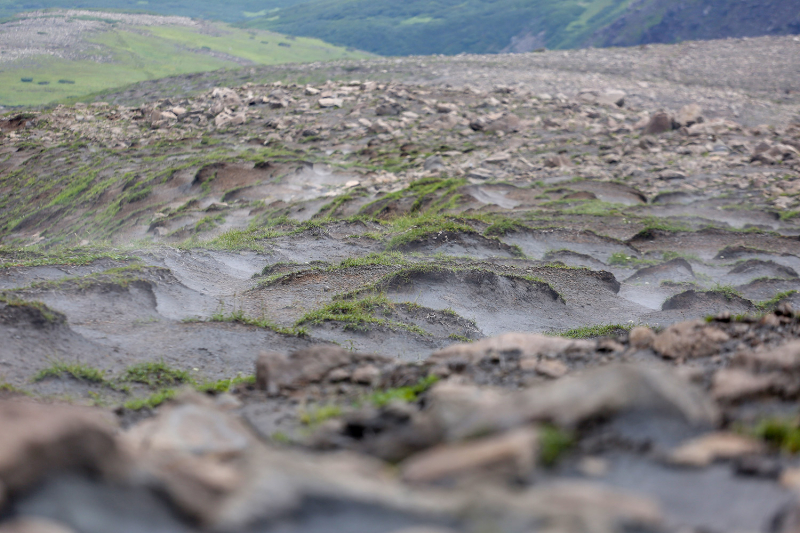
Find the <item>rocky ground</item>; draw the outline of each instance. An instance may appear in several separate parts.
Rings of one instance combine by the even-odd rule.
[[[794,61],[798,44],[792,37],[698,43],[612,51],[596,50],[484,57],[390,59],[209,73],[141,84],[89,104],[7,114],[0,123],[0,225],[0,336],[3,391],[0,473],[6,495],[4,516],[14,530],[137,531],[797,531],[797,385],[800,291],[800,130],[797,69],[776,68],[779,60]]]

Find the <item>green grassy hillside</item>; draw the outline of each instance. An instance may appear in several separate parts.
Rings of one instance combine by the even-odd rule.
[[[233,28],[222,23],[212,23],[199,28],[180,26],[124,26],[109,25],[104,31],[85,33],[77,46],[89,47],[92,55],[103,57],[102,61],[82,56],[61,58],[43,53],[0,63],[0,106],[38,105],[87,94],[144,80],[188,73],[238,67],[249,64],[271,64],[312,61],[359,57],[363,54],[327,44],[317,39],[288,37],[271,32]]]
[[[405,2],[375,2],[371,0],[313,0],[309,3],[277,10],[267,16],[249,21],[246,26],[278,31],[295,35],[315,36],[332,43],[350,46],[380,54],[393,55],[470,52],[475,53],[498,52],[510,49],[512,37],[526,38],[531,43],[530,47],[566,48],[577,45],[589,35],[613,21],[625,11],[630,0],[409,0]]]
[[[231,22],[241,21],[250,17],[263,16],[272,9],[296,4],[299,0],[234,0],[230,2],[221,2],[217,0],[88,0],[0,0],[0,17],[9,17],[18,13],[51,8],[74,9],[95,9],[105,11],[145,12],[164,15],[175,15]]]

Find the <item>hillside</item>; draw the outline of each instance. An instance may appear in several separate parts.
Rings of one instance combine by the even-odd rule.
[[[219,23],[176,17],[71,10],[30,13],[0,24],[0,106],[38,105],[66,98],[75,97],[144,80],[174,75],[253,65],[304,62],[365,56],[315,39],[292,37],[254,29],[244,30]]]
[[[268,16],[247,22],[247,26],[274,30],[296,35],[314,36],[330,42],[355,47],[384,55],[483,53],[495,53],[503,51],[526,51],[541,47],[567,48],[576,46],[588,35],[616,19],[627,6],[629,0],[497,0],[489,2],[484,0],[412,0],[405,2],[375,2],[368,0],[317,0],[272,12]]]
[[[410,0],[406,2],[374,2],[370,0],[313,0],[305,3],[271,11],[264,17],[248,20],[247,26],[318,38],[341,45],[350,46],[384,55],[526,52],[544,47],[552,49],[597,46],[625,46],[646,43],[671,43],[689,40],[800,33],[800,11],[795,0],[688,0],[677,4],[671,0],[483,0]]]
[[[686,0],[677,4],[660,0],[640,0],[633,3],[617,20],[597,32],[584,42],[594,46],[627,46],[650,43],[673,43],[688,40],[699,40],[735,37],[752,37],[764,35],[800,34],[800,7],[795,0]]]
[[[234,0],[230,2],[220,2],[216,0],[171,0],[167,1],[129,0],[0,0],[0,17],[10,17],[19,13],[49,9],[89,9],[108,12],[132,12],[167,15],[175,15],[187,17],[234,22],[257,16],[263,16],[272,9],[296,4],[298,0]]]

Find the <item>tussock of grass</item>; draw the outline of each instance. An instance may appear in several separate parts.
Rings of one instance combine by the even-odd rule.
[[[307,313],[297,321],[296,326],[307,324],[317,325],[327,321],[334,321],[344,323],[344,330],[366,331],[370,325],[384,326],[394,329],[402,329],[420,335],[429,335],[426,331],[415,325],[390,320],[373,316],[377,312],[382,312],[386,315],[391,315],[395,305],[383,293],[357,300],[337,300],[328,304],[321,308]]]
[[[429,375],[412,386],[393,388],[374,392],[365,398],[365,402],[373,405],[377,407],[382,407],[394,401],[411,402],[416,401],[419,395],[425,392],[437,382],[440,380],[436,375]]]
[[[243,250],[263,250],[263,245],[260,241],[285,235],[285,233],[269,228],[260,228],[244,230],[234,229],[229,230],[207,242],[198,243],[198,245],[209,249],[234,251]]]
[[[58,378],[65,374],[79,380],[101,384],[107,383],[105,372],[96,368],[80,363],[67,363],[58,361],[53,363],[50,367],[41,370],[34,375],[32,379],[33,382],[38,382],[51,377]]]
[[[553,426],[545,425],[540,428],[539,441],[540,450],[539,451],[539,457],[542,464],[546,466],[554,466],[573,446],[575,441],[574,436],[570,433]]]
[[[132,410],[140,410],[145,408],[154,409],[167,401],[175,398],[177,392],[173,389],[162,389],[149,396],[142,398],[134,398],[124,403],[124,408]]]
[[[246,316],[242,310],[235,310],[230,313],[219,312],[212,315],[208,322],[219,322],[236,323],[254,326],[271,330],[277,333],[301,337],[307,335],[306,329],[295,327],[289,328],[277,325],[265,318],[254,318]]]
[[[764,311],[770,310],[777,306],[782,300],[791,296],[799,292],[796,290],[788,290],[777,294],[770,299],[759,302],[754,302],[754,304],[759,310]]]
[[[425,217],[419,220],[419,225],[414,225],[391,239],[388,245],[388,249],[397,249],[416,241],[421,240],[429,236],[444,232],[463,233],[474,233],[474,230],[469,226],[463,223],[444,217]]]
[[[501,219],[490,225],[484,232],[484,236],[502,236],[523,229],[527,229],[527,226],[514,220],[508,219]]]
[[[743,298],[742,294],[734,287],[731,285],[726,285],[716,284],[712,289],[705,292],[710,293],[716,293],[724,295],[728,299]]]
[[[23,249],[4,246],[0,248],[0,269],[14,267],[27,267],[53,265],[62,265],[79,266],[86,265],[101,259],[108,259],[118,261],[125,261],[136,260],[136,257],[113,250],[101,251],[95,249],[81,248],[56,247],[48,249],[37,246],[31,246]]]
[[[162,361],[157,362],[147,362],[134,365],[127,368],[124,373],[120,376],[119,380],[123,382],[139,383],[152,387],[164,387],[169,385],[186,384],[194,383],[194,380],[187,371],[172,368]]]
[[[341,407],[336,405],[324,405],[302,411],[299,415],[299,419],[302,424],[313,427],[318,425],[325,421],[342,415],[343,412]]]
[[[629,331],[635,326],[632,324],[610,324],[608,325],[602,325],[586,326],[568,330],[563,332],[553,333],[553,335],[574,339],[587,339],[614,335]]]
[[[256,375],[250,375],[248,376],[237,376],[237,377],[221,379],[216,381],[210,381],[199,384],[195,387],[199,392],[214,393],[219,393],[228,392],[233,387],[240,385],[255,385]]]
[[[0,294],[0,303],[3,303],[11,307],[27,307],[34,311],[39,313],[46,322],[54,324],[64,323],[66,321],[66,317],[60,313],[51,309],[45,304],[42,302],[34,300],[23,300],[12,295]]]
[[[785,452],[794,454],[800,451],[800,428],[796,420],[791,420],[776,418],[771,418],[760,421],[752,431],[753,435],[769,443]]]
[[[338,264],[328,268],[329,271],[366,266],[405,266],[411,263],[406,259],[402,253],[394,251],[395,252],[388,252],[372,253],[366,256],[349,258],[345,259]]]

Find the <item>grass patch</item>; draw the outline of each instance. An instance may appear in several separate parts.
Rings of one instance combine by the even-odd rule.
[[[172,368],[162,361],[157,362],[147,362],[129,366],[119,378],[121,382],[139,383],[156,388],[162,388],[168,386],[183,384],[192,384],[194,381],[189,372]]]
[[[255,385],[256,378],[254,374],[247,376],[239,376],[231,378],[226,378],[215,381],[210,381],[199,384],[195,387],[199,392],[212,393],[221,393],[228,392],[230,389],[240,385]]]
[[[47,323],[54,324],[58,324],[66,322],[66,317],[60,313],[51,309],[45,304],[43,302],[32,300],[24,300],[13,296],[9,296],[4,294],[0,294],[0,303],[3,303],[11,307],[16,307],[20,308],[25,307],[39,314]]]
[[[376,312],[381,311],[387,316],[392,314],[395,304],[382,293],[357,300],[340,299],[330,303],[319,309],[307,313],[297,321],[296,326],[307,324],[318,325],[328,321],[334,321],[344,323],[344,330],[366,331],[370,325],[385,326],[394,329],[402,329],[420,335],[429,335],[426,331],[415,325],[390,320],[373,316]]]
[[[776,418],[769,418],[759,422],[751,432],[754,436],[765,441],[775,447],[785,452],[794,454],[800,451],[800,430],[797,419],[792,420]]]
[[[549,467],[554,466],[572,447],[575,441],[574,436],[570,433],[550,425],[545,425],[540,428],[539,441],[539,458],[542,464]]]
[[[631,330],[635,326],[632,324],[611,324],[605,325],[586,326],[573,329],[558,333],[552,333],[551,335],[574,339],[588,339],[600,337],[617,335]]]
[[[80,363],[67,363],[59,361],[52,363],[50,367],[41,370],[34,375],[32,379],[33,382],[39,382],[51,377],[58,378],[65,374],[79,380],[94,383],[103,384],[107,383],[105,372],[99,369]]]
[[[137,260],[138,258],[115,250],[103,251],[93,249],[60,247],[49,249],[36,246],[27,247],[23,249],[4,246],[0,248],[0,269],[14,267],[27,267],[53,265],[60,265],[81,266],[89,264],[101,259],[108,259],[116,261],[128,261]]]
[[[754,302],[754,305],[761,311],[765,311],[770,310],[777,306],[780,302],[782,300],[795,294],[797,294],[798,290],[788,290],[777,294],[770,299],[759,302]]]
[[[526,225],[516,221],[508,219],[501,219],[487,227],[483,234],[486,236],[503,236],[507,234],[521,230],[528,229]]]
[[[433,235],[445,232],[460,233],[474,233],[474,230],[469,226],[461,222],[442,216],[423,216],[411,221],[403,221],[410,226],[405,231],[393,237],[388,244],[388,249],[396,249]],[[399,226],[396,222],[394,225]]]
[[[388,389],[374,392],[365,398],[365,402],[373,405],[377,407],[382,407],[394,401],[400,401],[410,403],[416,401],[420,394],[424,393],[440,380],[437,375],[429,375],[411,386]]]
[[[307,335],[306,329],[295,327],[289,328],[277,325],[265,318],[254,318],[246,316],[242,310],[235,310],[230,313],[218,312],[212,315],[208,322],[217,322],[236,323],[254,326],[271,330],[277,333],[301,337]]]
[[[335,405],[324,405],[322,406],[318,406],[311,409],[301,411],[299,415],[299,419],[302,424],[313,427],[316,426],[329,419],[343,415],[342,407]]]
[[[734,287],[731,285],[726,285],[716,284],[712,289],[705,292],[710,293],[716,293],[724,295],[726,299],[730,300],[736,298],[743,298],[742,294]]]
[[[410,264],[403,254],[394,250],[393,252],[375,252],[363,257],[356,257],[344,259],[339,264],[328,268],[329,271],[333,271],[347,268],[351,268],[367,266],[405,266]]]
[[[143,398],[135,398],[128,401],[123,404],[123,407],[130,410],[153,409],[167,401],[175,398],[177,392],[173,389],[163,389]]]

